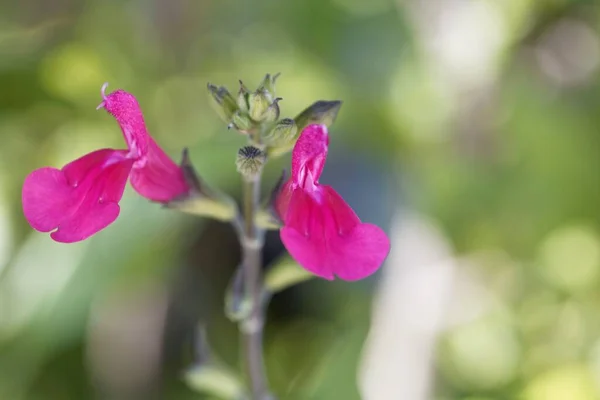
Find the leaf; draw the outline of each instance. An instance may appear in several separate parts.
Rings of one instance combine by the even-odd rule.
[[[213,364],[208,364],[191,368],[184,374],[184,380],[191,389],[198,392],[212,395],[225,400],[240,400],[245,399],[245,389],[238,375],[226,367]]]
[[[284,290],[290,287],[314,278],[316,276],[304,269],[296,262],[289,257],[286,257],[270,268],[266,274],[265,279],[265,286],[266,290],[273,294]]]
[[[272,211],[263,209],[256,211],[255,224],[260,228],[268,230],[279,230],[282,226],[281,222],[276,218]]]
[[[168,208],[175,209],[182,212],[195,215],[209,217],[223,221],[232,221],[236,215],[237,211],[235,206],[226,203],[213,200],[202,196],[193,195],[182,199],[176,199],[164,205]]]

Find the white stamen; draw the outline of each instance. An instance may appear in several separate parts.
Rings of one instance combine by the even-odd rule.
[[[96,110],[100,109],[105,107],[106,103],[107,102],[105,102],[107,98],[106,93],[105,93],[108,86],[108,82],[106,82],[102,85],[101,90],[101,96],[103,100],[96,108]]]
[[[105,93],[107,88],[109,84],[110,83],[106,82],[102,85],[101,90],[101,95],[104,100],[106,100],[106,95]]]

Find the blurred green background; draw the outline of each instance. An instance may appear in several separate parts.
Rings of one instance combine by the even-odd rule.
[[[265,345],[270,382],[280,399],[471,400],[584,400],[600,398],[600,5],[596,0],[337,0],[276,1],[136,0],[19,0],[0,4],[0,399],[212,399],[187,387],[180,375],[193,361],[193,328],[199,319],[208,326],[208,338],[224,363],[237,368],[237,328],[222,315],[223,293],[240,255],[230,226],[180,215],[145,201],[127,188],[118,222],[83,243],[64,246],[31,229],[23,218],[20,202],[21,183],[31,170],[48,165],[58,167],[96,148],[125,146],[120,131],[110,116],[96,110],[103,82],[136,94],[153,137],[176,159],[187,145],[197,170],[211,184],[239,197],[239,177],[235,174],[234,155],[245,139],[226,128],[209,107],[205,83],[223,84],[236,91],[238,78],[254,88],[266,72],[282,72],[277,88],[283,115],[292,117],[317,99],[345,101],[331,132],[330,158],[321,181],[337,188],[365,221],[381,224],[389,233],[393,251],[379,274],[361,283],[310,281],[274,297],[271,307]],[[270,262],[286,255],[275,233],[269,235],[264,257]],[[290,158],[270,163],[263,188],[266,193]]]

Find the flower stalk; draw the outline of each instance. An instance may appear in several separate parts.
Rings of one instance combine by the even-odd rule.
[[[244,177],[243,193],[244,227],[240,239],[242,254],[242,267],[245,293],[249,301],[250,307],[249,314],[239,322],[242,342],[242,359],[244,360],[246,373],[249,381],[253,400],[266,400],[271,398],[269,393],[263,357],[263,335],[265,315],[262,299],[263,285],[262,264],[263,232],[255,225],[255,218],[260,202],[260,192],[261,170],[252,177]]]

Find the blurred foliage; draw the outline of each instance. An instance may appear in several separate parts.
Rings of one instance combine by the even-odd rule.
[[[210,318],[210,339],[225,361],[235,367],[237,346],[235,327],[220,316],[223,291],[236,263],[230,237],[206,223],[145,202],[127,189],[118,222],[86,242],[65,246],[28,227],[20,209],[20,187],[27,173],[45,165],[60,166],[89,151],[104,147],[124,147],[117,125],[107,114],[95,111],[104,81],[136,94],[150,130],[168,153],[177,159],[183,147],[189,147],[193,164],[208,184],[235,194],[239,185],[234,163],[237,150],[245,141],[214,116],[204,91],[209,80],[233,87],[239,78],[253,88],[267,71],[283,73],[277,83],[282,117],[293,117],[317,99],[341,99],[345,102],[331,131],[331,153],[349,161],[378,167],[402,198],[403,206],[416,209],[437,221],[460,256],[478,256],[471,272],[485,288],[486,310],[474,320],[451,326],[439,343],[434,398],[469,400],[583,400],[600,398],[600,6],[595,0],[457,0],[427,3],[416,0],[198,1],[26,1],[0,3],[0,366],[0,399],[82,399],[101,394],[164,393],[164,399],[200,398],[179,379],[191,353],[184,350],[189,338],[183,334],[174,349],[161,336],[175,309],[181,319]],[[372,292],[367,285],[310,280],[286,299],[285,314],[274,312],[267,330],[266,352],[272,386],[282,399],[359,399],[356,376],[362,344],[367,333]],[[370,178],[356,177],[352,190],[369,209],[398,200],[360,191]],[[290,160],[285,158],[270,164],[266,180],[273,183]],[[178,282],[190,285],[190,296],[181,298]],[[283,300],[273,297],[275,310]]]

